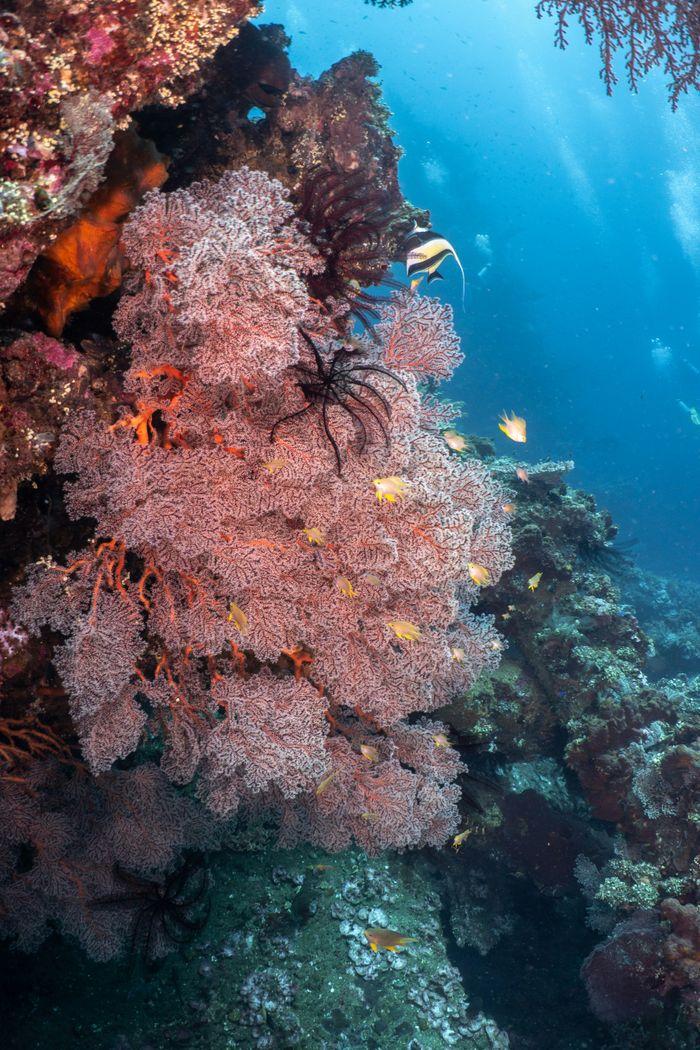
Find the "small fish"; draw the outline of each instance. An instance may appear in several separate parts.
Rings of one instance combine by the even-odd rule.
[[[521,467],[517,467],[515,473],[519,480],[525,483],[530,483],[530,478],[528,472],[525,468]]]
[[[500,652],[505,648],[504,642],[499,638],[491,640],[490,645],[493,651]]]
[[[479,586],[486,586],[490,583],[491,577],[489,570],[485,567],[475,562],[467,562],[469,574],[473,582]]]
[[[540,583],[543,573],[540,571],[535,574],[530,578],[528,580],[528,587],[530,591],[535,591],[538,587]]]
[[[452,745],[446,734],[442,733],[433,734],[433,738],[436,748],[448,748],[452,747]]]
[[[360,751],[362,755],[366,760],[374,763],[379,761],[379,752],[377,748],[371,745],[361,744],[360,747]]]
[[[320,546],[325,545],[325,535],[322,529],[315,527],[309,527],[302,530],[306,536],[307,540],[311,545]]]
[[[365,581],[373,586],[380,586],[382,581],[377,575],[370,573],[366,573],[363,578]]]
[[[400,620],[392,620],[387,624],[394,632],[399,640],[416,641],[421,637],[421,632],[419,627],[408,621]]]
[[[502,511],[506,514],[511,514],[515,512],[516,508],[515,503],[509,502],[502,504]]]
[[[276,458],[265,462],[261,465],[271,474],[274,474],[285,466],[285,460],[280,458]]]
[[[499,429],[508,437],[515,442],[520,443],[525,443],[527,439],[526,434],[526,422],[524,418],[520,417],[513,413],[510,417],[504,412],[500,417],[502,421],[499,424]]]
[[[367,823],[372,824],[376,823],[378,818],[377,814],[370,811],[365,811],[360,814],[361,819],[362,819]]]
[[[452,845],[455,851],[460,851],[459,850],[463,844],[470,835],[472,833],[472,829],[466,829],[459,833],[454,837]]]
[[[454,646],[450,648],[450,653],[453,660],[458,663],[464,663],[466,659],[466,652],[464,648],[458,646]]]
[[[428,284],[444,278],[438,269],[447,257],[452,256],[460,269],[462,280],[462,300],[463,306],[466,292],[466,280],[463,267],[455,249],[449,241],[436,231],[429,228],[420,227],[417,222],[406,240],[406,271],[413,289],[426,273]]]
[[[383,928],[369,928],[364,931],[364,935],[368,942],[371,949],[375,952],[380,948],[388,951],[395,952],[397,948],[411,942],[415,942],[417,938],[407,937],[395,931]]]
[[[390,476],[385,478],[378,478],[373,480],[372,484],[374,485],[377,498],[380,503],[384,501],[391,503],[396,502],[397,498],[402,497],[405,495],[410,483],[397,476]]]
[[[285,460],[279,459],[275,459],[273,460],[269,460],[261,465],[268,471],[268,474],[277,474],[277,471],[282,469],[283,465],[284,467]]]
[[[248,619],[246,615],[235,602],[231,601],[229,604],[229,609],[227,619],[227,621],[234,624],[241,634],[245,634],[248,629]]]
[[[451,450],[457,453],[463,454],[470,451],[471,447],[464,435],[453,429],[448,429],[443,432],[443,437],[446,443]]]
[[[319,797],[323,795],[337,774],[335,770],[332,770],[327,776],[322,779],[316,788],[316,796]]]
[[[348,577],[342,576],[336,580],[336,585],[341,594],[345,597],[350,598],[356,597],[357,593],[352,583]]]

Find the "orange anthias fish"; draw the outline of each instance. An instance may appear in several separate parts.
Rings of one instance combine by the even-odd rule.
[[[528,587],[530,591],[535,591],[539,585],[542,577],[542,572],[538,572],[528,579]]]
[[[385,478],[378,478],[373,480],[372,484],[374,485],[377,498],[380,503],[384,501],[391,503],[396,502],[397,498],[402,497],[405,495],[410,483],[397,476],[390,476]]]
[[[501,416],[502,422],[499,423],[499,429],[508,437],[515,442],[520,443],[527,443],[526,431],[527,427],[525,419],[513,413],[510,417],[504,412]]]
[[[510,502],[502,504],[502,511],[507,514],[511,514],[515,512],[516,507],[514,503]]]
[[[345,597],[350,598],[356,597],[357,593],[352,583],[348,577],[342,576],[336,580],[336,585],[341,594]]]
[[[417,938],[407,937],[402,935],[398,932],[382,928],[369,928],[364,931],[364,935],[368,942],[371,949],[375,952],[380,948],[388,951],[395,952],[397,948],[411,942],[415,942]]]
[[[314,526],[305,528],[302,530],[310,545],[322,546],[325,542],[325,536],[322,529]]]
[[[367,760],[374,763],[379,761],[379,752],[377,748],[371,745],[361,744],[360,747],[360,751],[363,757]]]
[[[417,641],[421,636],[420,628],[408,621],[400,620],[393,620],[388,622],[388,626],[393,630],[397,637],[402,640],[413,641]]]
[[[450,450],[457,453],[463,454],[469,451],[471,447],[465,436],[454,429],[448,429],[443,432],[443,437]]]
[[[529,483],[530,481],[529,475],[526,469],[521,467],[517,467],[515,473],[519,480],[525,483]]]
[[[491,578],[489,570],[485,567],[475,562],[468,562],[468,568],[469,574],[473,582],[479,586],[487,586],[490,582]]]
[[[439,748],[450,748],[452,745],[445,733],[438,733],[433,735],[433,739],[436,747]]]

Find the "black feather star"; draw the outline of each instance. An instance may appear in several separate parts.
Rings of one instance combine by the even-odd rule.
[[[388,194],[369,183],[362,173],[350,174],[332,170],[313,173],[303,185],[298,215],[306,224],[308,234],[324,261],[323,270],[308,277],[310,295],[321,301],[332,299],[345,300],[352,314],[371,335],[378,316],[377,305],[386,299],[368,294],[361,288],[368,285],[399,286],[388,274],[389,263],[385,242],[395,217]]]
[[[380,434],[385,444],[389,445],[389,432],[386,425],[391,417],[391,406],[387,399],[370,380],[373,375],[383,375],[405,389],[405,383],[390,371],[379,365],[368,363],[361,353],[341,345],[326,362],[308,333],[299,329],[312,354],[314,365],[298,364],[292,366],[299,375],[298,385],[307,401],[303,408],[276,421],[271,430],[270,438],[273,442],[277,429],[284,424],[303,417],[307,412],[314,410],[319,413],[325,434],[334,452],[339,476],[342,471],[341,453],[329,419],[329,410],[336,405],[350,417],[358,435],[358,453],[362,453],[371,439],[373,431]]]
[[[206,868],[198,856],[187,856],[172,873],[161,880],[145,878],[116,864],[113,870],[115,880],[123,887],[123,891],[92,900],[92,907],[125,909],[133,913],[129,951],[131,955],[140,955],[144,962],[151,963],[158,957],[163,941],[178,945],[188,943],[207,924],[211,902],[207,896],[209,882]]]

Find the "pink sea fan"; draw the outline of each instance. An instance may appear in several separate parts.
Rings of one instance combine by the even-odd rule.
[[[197,790],[216,814],[276,809],[286,839],[305,838],[339,849],[354,839],[370,850],[442,842],[457,826],[457,755],[435,744],[435,723],[407,724],[406,719],[446,704],[498,658],[492,622],[469,613],[476,594],[467,567],[476,554],[495,582],[512,561],[501,492],[481,463],[453,455],[439,433],[439,411],[424,401],[417,382],[423,376],[447,376],[461,358],[449,308],[427,298],[399,294],[383,310],[376,343],[343,341],[309,297],[304,280],[316,262],[279,185],[265,175],[244,171],[173,194],[154,193],[133,216],[124,233],[134,272],[116,318],[120,335],[132,341],[133,359],[126,381],[128,403],[111,426],[87,412],[71,414],[57,456],[57,466],[78,478],[66,486],[70,513],[95,518],[98,542],[72,557],[67,567],[36,568],[15,605],[28,627],[49,624],[67,637],[57,656],[86,758],[96,772],[134,748],[144,729],[163,744],[162,770],[179,785],[197,779]],[[325,380],[337,358],[374,389],[345,380],[327,399]],[[393,501],[381,498],[386,480],[400,489]]]
[[[308,302],[302,276],[320,266],[315,250],[305,238],[293,213],[286,189],[263,173],[244,168],[226,173],[218,183],[198,183],[170,194],[151,193],[125,228],[123,242],[131,263],[149,274],[137,292],[123,299],[114,322],[119,334],[133,342],[135,350],[146,349],[141,334],[144,316],[149,309],[157,310],[161,318],[163,344],[154,346],[148,338],[145,366],[164,353],[171,364],[191,368],[193,350],[200,379],[212,384],[274,378],[298,358],[298,324]]]
[[[69,775],[54,762],[40,762],[31,767],[28,786],[0,782],[0,932],[26,951],[36,948],[56,926],[76,937],[92,957],[105,960],[121,955],[131,936],[137,904],[103,908],[99,901],[124,891],[114,875],[116,866],[144,876],[156,877],[172,869],[183,848],[205,848],[216,844],[216,831],[208,815],[193,801],[177,793],[158,768],[149,763],[128,771],[110,771],[97,780],[79,772]]]
[[[404,291],[394,295],[389,303],[381,309],[381,319],[376,329],[383,345],[384,360],[389,367],[413,372],[420,376],[430,376],[440,379],[448,378],[463,360],[459,339],[454,329],[452,308],[436,299]]]
[[[236,678],[223,679],[216,683],[213,696],[225,715],[209,737],[204,754],[204,794],[213,785],[213,807],[219,814],[235,809],[240,793],[256,795],[276,786],[285,797],[293,797],[302,791],[312,789],[327,770],[328,760],[325,748],[325,739],[328,727],[324,717],[326,702],[307,681],[290,678],[275,678],[268,672],[263,672],[246,683]],[[222,797],[221,784],[230,785],[230,797]]]

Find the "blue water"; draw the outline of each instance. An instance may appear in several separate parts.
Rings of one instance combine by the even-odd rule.
[[[700,331],[698,319],[698,281],[700,274],[700,100],[690,97],[671,113],[662,75],[650,76],[636,97],[622,81],[611,99],[598,76],[599,56],[572,27],[570,48],[563,54],[553,46],[554,24],[536,19],[533,0],[417,0],[404,10],[376,10],[357,0],[268,0],[263,21],[281,21],[292,37],[291,60],[299,72],[316,75],[355,48],[371,50],[382,66],[381,83],[404,156],[400,171],[404,194],[418,206],[430,208],[434,225],[458,247],[470,282],[466,313],[461,310],[459,272],[447,264],[438,294],[453,304],[468,357],[448,392],[467,403],[467,430],[493,436],[500,451],[514,451],[496,429],[499,412],[513,409],[528,419],[529,435],[524,459],[573,458],[577,466],[571,482],[592,491],[620,524],[622,538],[639,540],[637,559],[648,568],[673,576],[700,576],[696,541],[700,502],[700,431],[677,401],[700,407]],[[488,234],[493,252],[491,268],[479,279],[486,258],[474,245],[477,234]],[[654,339],[665,349],[652,353]]]

